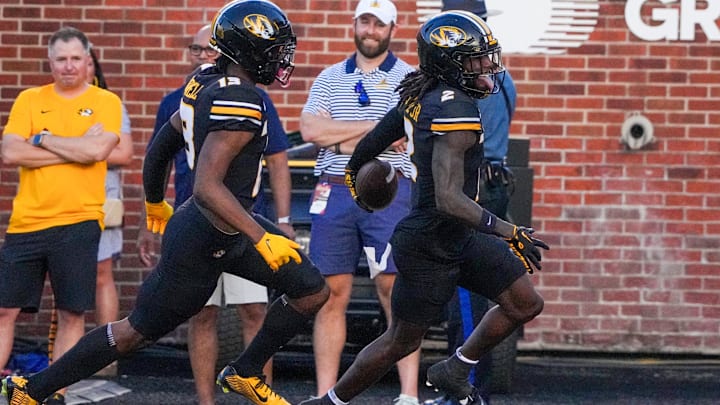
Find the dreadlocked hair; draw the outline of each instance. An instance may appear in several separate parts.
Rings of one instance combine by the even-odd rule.
[[[407,104],[412,101],[420,99],[426,92],[435,87],[436,87],[439,81],[436,77],[422,70],[418,70],[408,74],[408,75],[402,80],[397,89],[400,96],[400,104]]]

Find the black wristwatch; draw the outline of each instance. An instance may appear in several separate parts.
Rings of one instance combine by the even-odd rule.
[[[44,133],[40,133],[35,135],[31,138],[31,145],[35,146],[36,147],[41,147],[42,145],[43,140],[46,134]]]

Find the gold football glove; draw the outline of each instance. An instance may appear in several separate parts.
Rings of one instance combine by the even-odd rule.
[[[299,265],[302,261],[301,257],[297,250],[301,245],[283,236],[265,232],[260,241],[254,245],[257,250],[273,271],[277,271],[279,267],[288,263],[292,259]]]
[[[374,211],[364,203],[359,197],[357,193],[356,186],[356,182],[357,172],[347,167],[346,166],[344,180],[345,184],[348,188],[353,199],[358,206],[362,209],[368,212],[372,213]]]
[[[173,207],[168,204],[164,199],[162,202],[152,203],[145,201],[146,213],[147,229],[154,233],[158,233],[162,235],[164,233],[167,223],[174,212]]]

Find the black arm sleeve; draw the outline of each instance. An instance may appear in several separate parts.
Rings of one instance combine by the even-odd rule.
[[[393,143],[405,135],[403,127],[403,114],[396,106],[387,112],[383,118],[356,146],[351,158],[347,165],[347,168],[354,171],[358,171],[362,165],[371,160],[389,147]]]
[[[153,203],[161,202],[164,198],[164,195],[171,166],[174,155],[184,147],[184,138],[171,124],[169,119],[162,127],[156,135],[148,147],[143,166],[143,184],[147,201]]]

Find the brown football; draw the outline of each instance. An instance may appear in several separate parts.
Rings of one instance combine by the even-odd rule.
[[[374,210],[380,210],[388,206],[392,201],[396,194],[398,186],[398,181],[395,169],[387,162],[376,159],[372,159],[361,167],[356,177],[356,189],[359,199],[369,207]]]

